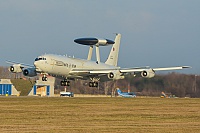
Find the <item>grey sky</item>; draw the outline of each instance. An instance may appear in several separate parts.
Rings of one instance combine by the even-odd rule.
[[[32,64],[34,59],[38,56],[45,53],[65,54],[79,58],[87,58],[88,47],[73,43],[73,40],[80,37],[93,37],[106,38],[114,40],[115,36],[113,33],[121,33],[122,35],[119,57],[119,61],[118,65],[122,67],[131,67],[142,66],[161,67],[185,65],[189,65],[193,67],[192,69],[180,71],[184,73],[200,74],[200,1],[198,0],[114,0],[34,0],[0,0],[0,66],[7,66],[4,60],[11,60],[25,63]],[[101,57],[101,61],[105,61],[111,48],[109,47],[103,47],[100,49]]]

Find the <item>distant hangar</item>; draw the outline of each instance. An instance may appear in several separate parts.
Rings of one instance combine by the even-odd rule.
[[[10,79],[0,79],[0,95],[7,95],[5,96],[14,95],[19,96],[20,92],[18,92],[11,82]]]

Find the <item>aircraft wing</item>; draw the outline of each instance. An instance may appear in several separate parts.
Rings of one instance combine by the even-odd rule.
[[[19,67],[26,68],[34,68],[36,66],[32,65],[26,64],[13,61],[11,61],[7,60],[6,63],[14,65],[16,64],[21,66]]]
[[[144,66],[146,67],[141,67],[127,68],[121,69],[118,67],[119,68],[107,69],[74,69],[69,73],[72,74],[80,73],[87,74],[107,74],[113,71],[119,71],[123,73],[130,72],[137,72],[135,71],[140,72],[144,70],[149,68],[149,66]]]
[[[22,63],[11,61],[6,61],[6,63],[11,64],[13,64],[9,67],[9,71],[11,71],[13,73],[21,73],[22,72],[24,76],[26,76],[33,77],[38,75],[36,74],[41,72],[42,71],[38,71],[36,67],[34,65],[30,65]]]
[[[192,68],[189,66],[179,66],[177,67],[171,67],[157,68],[153,68],[154,71],[159,71],[172,70],[179,70],[187,68]]]
[[[155,71],[159,71],[174,70],[178,70],[187,68],[191,68],[188,66],[180,66],[176,67],[172,67],[156,68],[143,67],[129,68],[125,68],[119,69],[121,68],[107,69],[73,69],[70,73],[71,76],[73,77],[80,76],[84,77],[95,76],[93,77],[99,76],[97,77],[105,76],[107,75],[112,77],[112,75],[121,75],[117,78],[119,78],[124,75],[125,77],[125,75],[131,73],[129,74],[136,73],[141,73],[141,75],[142,77],[151,78],[155,76]]]
[[[187,68],[190,68],[190,66],[180,66],[176,67],[170,67],[156,68],[149,68],[143,69],[145,68],[133,69],[129,68],[131,69],[121,69],[120,72],[125,73],[137,72],[141,72],[146,70],[151,69],[154,71],[159,71],[174,70],[179,70]]]
[[[190,66],[184,66],[172,67],[156,68],[149,68],[148,66],[146,67],[141,67],[129,68],[125,68],[119,69],[121,68],[111,69],[74,69],[69,73],[72,74],[78,73],[93,74],[105,74],[109,73],[113,71],[120,71],[122,73],[128,73],[141,72],[146,70],[151,69],[154,71],[158,71],[173,70],[178,70],[186,68],[190,68]]]

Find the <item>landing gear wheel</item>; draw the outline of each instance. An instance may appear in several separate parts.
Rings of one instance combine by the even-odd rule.
[[[89,87],[98,87],[98,82],[89,82]]]
[[[66,86],[70,86],[70,81],[66,81]]]
[[[70,86],[70,81],[67,81],[65,80],[60,82],[61,86]]]
[[[65,81],[62,81],[60,82],[61,86],[66,86],[66,85]]]
[[[98,82],[93,82],[93,87],[98,87]]]
[[[93,82],[89,82],[89,87],[93,87]]]

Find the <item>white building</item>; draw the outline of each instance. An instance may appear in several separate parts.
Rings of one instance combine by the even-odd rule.
[[[54,88],[55,78],[50,76],[46,77],[48,78],[48,81],[42,81],[42,76],[39,76],[39,80],[38,81],[37,79],[35,84],[29,93],[28,96],[37,96],[35,95],[40,96],[54,96]]]

